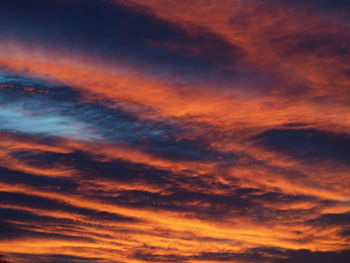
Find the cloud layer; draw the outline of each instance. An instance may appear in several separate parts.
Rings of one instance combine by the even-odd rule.
[[[20,263],[71,263],[174,262],[299,263],[348,262],[350,255],[350,124],[349,111],[350,57],[349,5],[347,1],[247,0],[200,1],[148,0],[121,1],[113,0],[3,0],[0,5],[0,251],[6,261]]]

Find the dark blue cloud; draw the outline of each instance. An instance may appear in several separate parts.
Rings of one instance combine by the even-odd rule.
[[[350,55],[350,49],[348,44],[350,41],[350,35],[345,33],[346,31],[340,32],[342,31],[328,30],[330,31],[318,32],[311,32],[306,35],[303,33],[297,33],[293,34],[283,35],[279,37],[275,37],[271,39],[271,45],[276,48],[281,55],[286,56],[290,56],[297,55],[295,56],[310,55],[318,55],[322,57],[342,57]]]
[[[207,255],[209,260],[218,261],[228,262],[232,261],[245,262],[260,262],[283,263],[330,263],[328,262],[346,263],[348,260],[350,255],[350,251],[346,250],[337,252],[313,252],[309,250],[291,250],[275,248],[271,247],[272,248],[256,247],[258,248],[249,249],[242,253],[204,253],[199,257],[204,260]]]
[[[72,213],[84,216],[89,219],[99,220],[103,220],[119,222],[138,222],[138,220],[134,218],[120,215],[113,213],[99,211],[92,209],[74,206],[57,200],[46,198],[28,194],[24,194],[7,192],[0,192],[0,204],[12,205],[16,205],[47,210],[50,211],[61,211],[65,212]]]
[[[333,11],[337,10],[342,11],[348,9],[350,9],[350,2],[347,0],[278,0],[278,2],[283,2],[291,4],[295,4],[299,5],[302,4],[314,9],[321,9],[327,11]]]
[[[120,205],[144,208],[153,208],[174,211],[187,212],[197,217],[209,219],[214,219],[219,215],[223,218],[239,215],[249,215],[260,221],[272,220],[277,216],[280,218],[289,216],[287,211],[283,213],[262,207],[261,204],[267,201],[271,203],[291,203],[301,201],[315,201],[314,199],[306,196],[290,195],[274,192],[266,192],[256,189],[242,189],[235,186],[228,187],[218,182],[208,174],[205,178],[187,176],[183,174],[177,174],[164,170],[158,169],[148,165],[132,163],[121,160],[105,161],[98,161],[92,156],[84,152],[62,153],[45,152],[17,151],[10,155],[18,160],[34,167],[48,168],[52,166],[66,167],[74,170],[75,176],[78,176],[77,180],[101,180],[105,179],[123,183],[156,186],[168,193],[155,193],[139,190],[123,190],[108,192],[92,190],[79,193],[108,203]],[[207,188],[212,188],[219,189],[227,193],[221,194],[205,193]],[[191,191],[190,188],[199,189]]]
[[[117,159],[112,161],[99,161],[94,158],[94,156],[87,153],[78,151],[70,153],[58,153],[39,151],[34,152],[30,151],[19,151],[11,153],[11,156],[22,162],[32,166],[46,168],[53,165],[70,168],[74,169],[79,175],[79,179],[96,179],[96,177],[106,179],[113,180],[119,182],[124,182],[133,183],[139,181],[153,185],[164,186],[171,183],[171,178],[177,175],[168,171],[155,168],[151,166],[129,162]]]
[[[250,262],[248,261],[255,262],[263,262],[267,259],[266,258],[265,256],[259,253],[253,253],[248,251],[245,253],[221,252],[206,252],[200,254],[200,255],[193,257],[198,260],[217,262]]]
[[[350,242],[350,227],[348,228],[344,229],[346,230],[341,230],[339,233],[339,235],[343,237],[347,237]]]
[[[161,254],[151,253],[140,250],[136,251],[135,251],[133,255],[134,258],[140,260],[147,262],[170,262],[168,263],[175,262],[186,262],[187,257],[179,255],[173,254]]]
[[[152,208],[173,211],[187,212],[197,217],[208,219],[215,219],[219,214],[223,219],[232,216],[248,215],[258,221],[265,221],[290,217],[290,211],[280,211],[262,206],[264,202],[275,203],[291,203],[303,201],[320,202],[314,198],[300,195],[289,195],[278,192],[267,192],[257,189],[243,189],[236,186],[228,186],[216,181],[215,175],[208,175],[204,178],[187,176],[183,174],[174,173],[147,165],[128,162],[121,160],[99,161],[89,154],[82,152],[65,153],[18,151],[10,155],[18,160],[34,167],[48,168],[52,166],[66,167],[74,170],[78,180],[110,180],[123,183],[154,186],[168,193],[153,193],[146,190],[120,190],[108,191],[92,190],[79,192],[79,194],[113,204],[143,208]],[[223,194],[206,193],[207,188],[222,190]],[[192,188],[197,190],[188,190]]]
[[[46,216],[38,215],[35,214],[30,212],[18,209],[5,208],[1,208],[0,211],[0,220],[3,222],[9,221],[13,221],[30,224],[37,224],[58,225],[67,225],[72,224],[75,222],[73,220],[69,219],[65,219]]]
[[[219,75],[231,76],[236,73],[232,70],[225,70],[230,66],[243,54],[242,50],[227,41],[219,35],[197,26],[187,24],[188,31],[177,24],[168,22],[155,16],[151,11],[146,8],[128,3],[107,1],[108,0],[80,0],[66,1],[44,0],[4,0],[1,4],[0,31],[3,37],[15,38],[22,42],[31,42],[43,45],[48,45],[58,50],[67,49],[73,52],[87,54],[109,60],[117,60],[127,64],[136,63],[145,70],[156,72],[160,75],[177,74],[190,81],[193,77],[199,74],[203,77],[208,78]]]
[[[280,259],[276,259],[272,262],[275,263],[327,263],[331,262],[342,263],[348,263],[350,256],[350,251],[348,250],[341,251],[319,252],[313,252],[309,250],[289,250],[291,251],[283,252],[279,255],[282,256],[288,256],[285,258]]]
[[[306,162],[321,158],[335,160],[346,164],[350,164],[350,136],[347,134],[337,134],[330,132],[313,129],[274,129],[263,132],[253,139],[259,144],[267,148],[288,154],[298,158],[302,159]]]
[[[64,225],[68,223],[72,224],[75,223],[71,221],[42,216],[38,216],[28,212],[22,210],[14,209],[0,209],[1,216],[0,217],[0,230],[2,234],[0,237],[0,240],[10,240],[17,239],[30,238],[48,240],[52,239],[57,240],[86,241],[93,242],[95,241],[90,238],[84,237],[79,235],[74,235],[74,231],[72,231],[72,235],[61,234],[58,230],[56,234],[55,231],[48,231],[50,232],[32,230],[34,224],[40,223],[42,224],[46,224],[51,227],[56,226],[60,226]],[[15,223],[10,221],[18,221],[22,223]],[[33,225],[22,224],[24,223],[30,223]]]
[[[313,252],[309,250],[285,250],[276,248],[272,248],[256,247],[258,248],[249,249],[240,253],[234,252],[205,252],[195,255],[182,256],[171,254],[158,254],[150,250],[140,249],[134,253],[134,258],[149,262],[185,262],[193,260],[199,261],[226,262],[250,262],[263,263],[267,262],[276,263],[327,263],[332,262],[343,263],[347,263],[350,255],[350,251],[346,250],[337,252]]]
[[[323,214],[316,218],[308,221],[310,223],[314,225],[316,225],[324,227],[331,226],[350,226],[350,213],[344,213],[342,214]]]
[[[35,254],[15,253],[10,253],[7,258],[10,260],[11,259],[20,260],[20,262],[42,263],[92,263],[103,262],[102,258],[94,257],[95,258],[89,257],[75,256],[71,255],[61,254],[39,254],[33,255]]]
[[[32,187],[36,187],[38,189],[53,191],[66,192],[72,192],[76,190],[79,184],[73,180],[67,178],[51,177],[34,175],[29,173],[25,173],[0,167],[0,182],[6,183],[14,185],[24,185]]]
[[[94,141],[108,141],[112,143],[128,145],[164,158],[194,160],[213,160],[236,159],[236,154],[224,154],[211,149],[202,140],[177,139],[185,130],[181,123],[151,121],[140,118],[132,112],[125,111],[121,106],[112,109],[101,103],[97,102],[86,103],[81,101],[81,97],[78,91],[71,87],[49,84],[31,79],[19,78],[3,74],[0,80],[0,118],[2,122],[0,130],[46,136],[53,136]]]

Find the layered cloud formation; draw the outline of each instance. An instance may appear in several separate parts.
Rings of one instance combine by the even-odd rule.
[[[130,0],[1,0],[0,7],[0,251],[5,261],[23,263],[109,263],[176,262],[191,263],[220,262],[251,263],[347,263],[350,259],[350,32],[350,3],[339,0],[306,1],[290,0],[195,0],[185,1],[163,0]]]

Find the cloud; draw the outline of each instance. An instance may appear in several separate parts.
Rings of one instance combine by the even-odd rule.
[[[135,253],[134,257],[145,261],[160,262],[191,262],[191,260],[195,260],[199,262],[263,262],[284,263],[311,262],[309,263],[324,262],[329,262],[333,260],[337,260],[337,262],[345,263],[349,254],[349,251],[332,252],[312,252],[308,250],[281,250],[270,248],[259,247],[239,253],[227,252],[207,252],[199,255],[195,255],[184,257],[169,254],[165,255],[149,254],[139,251]]]
[[[114,221],[115,222],[119,221],[122,222],[135,222],[138,220],[131,217],[127,217],[114,213],[110,213],[87,208],[83,207],[79,207],[75,206],[56,200],[33,195],[14,193],[4,192],[0,192],[1,198],[1,203],[3,204],[19,206],[24,206],[34,208],[42,209],[50,211],[58,211],[71,213],[76,214],[90,218],[98,220]]]
[[[273,129],[264,132],[255,137],[255,140],[260,144],[270,149],[286,153],[291,155],[297,158],[304,159],[306,162],[321,158],[322,159],[332,159],[341,162],[345,164],[349,162],[350,151],[348,151],[350,144],[350,137],[346,134],[338,134],[315,129]]]
[[[32,263],[226,262],[259,263],[347,262],[349,255],[349,160],[350,153],[349,88],[349,36],[348,3],[341,1],[258,0],[186,1],[162,0],[69,0],[3,0],[0,7],[0,230],[0,252],[9,262]]]
[[[52,191],[58,190],[62,192],[70,192],[76,190],[78,183],[73,180],[66,178],[60,178],[41,176],[16,171],[5,168],[0,168],[1,175],[0,181],[10,184],[14,184],[25,185],[39,188],[44,189],[49,189]]]
[[[111,109],[102,104],[94,103],[84,103],[78,92],[72,88],[63,86],[45,86],[39,82],[32,82],[35,80],[26,80],[22,85],[22,78],[4,82],[1,87],[3,92],[0,110],[0,116],[2,122],[1,131],[14,131],[22,133],[53,136],[91,141],[108,141],[112,143],[137,146],[141,149],[167,158],[201,160],[228,158],[236,158],[235,154],[224,154],[211,149],[204,142],[185,139],[177,139],[183,132],[183,128],[167,122],[160,123],[141,119],[137,116],[120,108]],[[35,85],[35,91],[29,89]]]
[[[304,1],[300,0],[283,0],[282,2],[288,3],[291,4],[302,4],[311,7],[311,8],[322,9],[326,11],[343,10],[349,9],[350,7],[350,5],[348,1],[344,0],[333,0],[335,1],[329,0],[320,0],[322,1],[308,0]]]
[[[164,20],[154,15],[152,11],[144,7],[135,4],[116,1],[92,0],[88,1],[76,0],[67,2],[57,1],[30,1],[25,3],[17,1],[5,1],[2,6],[3,14],[0,29],[4,38],[16,39],[21,42],[25,40],[29,44],[47,45],[54,49],[76,53],[88,54],[95,57],[99,57],[112,63],[116,60],[126,65],[135,64],[139,67],[146,68],[161,75],[182,75],[188,82],[196,75],[210,79],[211,75],[229,75],[235,71],[225,69],[235,64],[235,60],[240,58],[243,52],[239,47],[227,41],[219,35],[204,28],[189,24],[184,26]]]
[[[306,250],[299,250],[295,251],[290,251],[286,254],[289,256],[287,259],[283,259],[277,260],[274,262],[285,263],[303,263],[310,262],[324,263],[332,261],[337,261],[335,262],[343,263],[347,262],[349,255],[349,251],[331,252],[313,252]]]
[[[350,213],[345,213],[341,214],[323,214],[320,216],[316,218],[309,221],[312,225],[313,224],[321,226],[334,226],[332,225],[341,226],[346,226],[350,225]]]
[[[101,258],[89,258],[76,256],[59,254],[43,254],[34,256],[31,254],[19,253],[15,253],[17,254],[13,254],[10,256],[14,258],[19,262],[24,262],[29,261],[35,263],[64,263],[68,262],[77,263],[94,263],[101,262]]]

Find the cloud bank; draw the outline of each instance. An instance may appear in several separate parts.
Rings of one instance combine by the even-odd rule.
[[[350,56],[349,5],[347,1],[247,0],[200,1],[148,0],[119,1],[115,0],[2,0],[0,6],[0,252],[5,261],[20,263],[113,263],[172,262],[195,263],[213,262],[260,263],[299,263],[348,262],[350,255],[350,123],[349,112]]]

